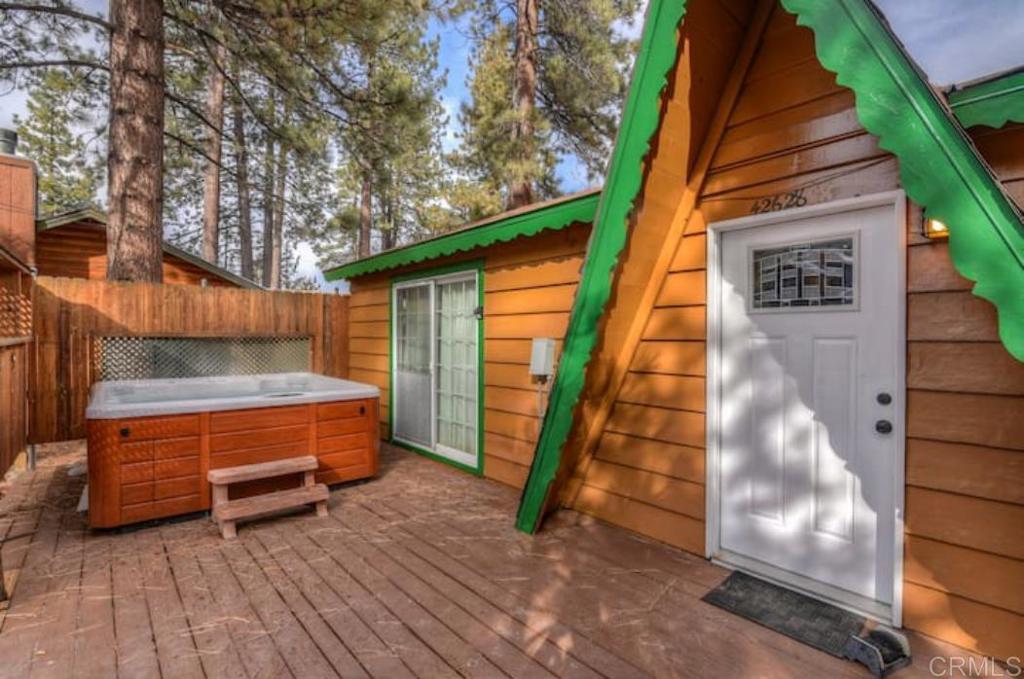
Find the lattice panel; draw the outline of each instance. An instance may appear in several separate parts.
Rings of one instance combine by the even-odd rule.
[[[305,372],[311,369],[311,337],[236,337],[214,338],[102,336],[93,338],[92,357],[93,380],[123,380],[200,377],[224,375],[246,375],[268,373]]]

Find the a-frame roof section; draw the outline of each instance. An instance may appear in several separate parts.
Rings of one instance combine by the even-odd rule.
[[[957,85],[946,93],[951,109],[964,127],[983,125],[994,128],[1001,128],[1009,122],[1024,123],[1024,68],[1019,68],[969,83]]]
[[[879,146],[897,156],[902,186],[910,198],[925,208],[927,216],[944,222],[950,230],[950,255],[958,272],[975,283],[972,292],[997,306],[1001,341],[1018,360],[1024,359],[1024,220],[946,105],[932,89],[869,0],[780,0],[783,7],[814,32],[817,60],[836,75],[837,83],[854,91],[858,118],[863,127],[879,139]],[[626,222],[641,183],[642,165],[657,121],[659,97],[667,71],[676,58],[677,30],[686,3],[676,0],[652,0],[631,88],[565,340],[563,352],[517,517],[517,528],[529,532],[536,531],[574,419],[574,411],[584,385],[586,368],[597,340],[598,324],[610,294],[611,277],[626,239]]]
[[[530,533],[536,530],[550,483],[558,469],[561,449],[572,425],[573,412],[584,383],[586,367],[597,340],[598,324],[611,293],[613,273],[626,240],[626,223],[642,184],[643,164],[660,119],[659,97],[667,84],[668,74],[676,59],[679,26],[687,3],[681,0],[650,0],[640,46],[604,189],[601,196],[555,379],[550,396],[534,458],[524,491],[517,518],[517,528]]]
[[[428,239],[359,259],[324,271],[326,280],[347,279],[417,263],[502,242],[506,242],[522,236],[532,236],[542,231],[562,229],[576,223],[589,223],[593,220],[600,193],[600,189],[590,189],[576,193],[501,213],[463,226],[453,231]]]

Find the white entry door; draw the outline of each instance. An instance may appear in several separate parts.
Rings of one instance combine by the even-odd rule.
[[[479,301],[477,276],[475,270],[438,277],[421,279],[396,284],[393,293],[393,422],[395,439],[430,453],[474,469],[478,469],[479,411],[479,321],[476,311]]]
[[[718,416],[718,558],[886,620],[893,614],[896,549],[896,483],[901,476],[903,418],[902,365],[903,225],[891,200],[884,204],[829,213],[818,210],[775,215],[763,227],[755,217],[718,233],[718,363],[715,367]]]

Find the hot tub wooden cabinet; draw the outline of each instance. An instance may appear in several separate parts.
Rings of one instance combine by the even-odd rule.
[[[93,528],[111,527],[205,510],[211,507],[211,489],[206,479],[208,470],[312,454],[319,458],[317,481],[328,485],[377,475],[379,444],[378,424],[379,392],[376,387],[313,375],[302,385],[303,373],[275,393],[280,384],[279,376],[98,383],[94,388],[87,413],[89,503],[89,524]],[[300,484],[299,475],[232,486],[232,498]],[[226,396],[223,386],[228,379],[243,381],[242,396]],[[141,394],[133,403],[128,393]],[[251,407],[271,400],[274,405]],[[217,379],[216,388],[203,390]]]

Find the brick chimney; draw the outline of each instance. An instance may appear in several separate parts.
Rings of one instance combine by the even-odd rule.
[[[17,156],[17,134],[10,130],[0,129],[0,247],[28,266],[35,266],[35,223],[37,216],[37,193],[35,164],[30,160]]]

